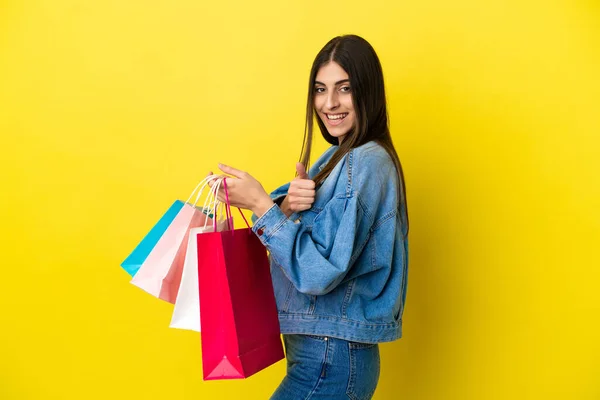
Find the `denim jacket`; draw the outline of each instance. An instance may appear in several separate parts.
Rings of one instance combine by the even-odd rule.
[[[316,192],[315,200],[311,209],[286,217],[278,205],[288,192],[289,182],[270,193],[275,203],[260,219],[253,215],[253,231],[269,251],[272,278],[279,316],[281,332],[285,334],[308,334],[334,337],[351,341],[371,343],[391,341],[402,337],[402,318],[406,297],[408,258],[406,211],[404,201],[398,198],[398,177],[392,160],[383,147],[372,141],[350,151],[335,167]],[[311,179],[323,168],[339,146],[331,146],[313,165],[308,174]]]

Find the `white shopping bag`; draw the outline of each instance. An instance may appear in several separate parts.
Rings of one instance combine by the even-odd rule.
[[[214,223],[206,224],[202,227],[192,228],[189,233],[187,249],[184,262],[182,276],[170,325],[171,328],[185,329],[200,332],[200,305],[198,271],[197,244],[197,235],[208,232],[214,232]],[[216,198],[216,192],[221,185],[222,179],[217,179],[205,202],[203,210],[212,210],[215,214],[222,204]],[[230,229],[233,225],[231,216],[229,219],[225,218],[218,218],[216,226],[218,232]],[[217,215],[211,216],[217,219]],[[219,217],[224,216],[221,213]],[[212,219],[206,219],[212,221]]]

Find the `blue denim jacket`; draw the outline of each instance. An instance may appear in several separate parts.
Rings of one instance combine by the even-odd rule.
[[[274,190],[270,196],[277,203],[259,218],[253,215],[253,231],[269,251],[272,278],[278,309],[281,332],[329,336],[351,341],[373,343],[396,340],[402,336],[402,318],[406,296],[408,259],[407,228],[404,203],[398,209],[398,177],[392,160],[383,147],[373,141],[350,151],[335,167],[316,192],[315,200],[311,209],[286,217],[277,204],[287,194],[289,183]],[[331,146],[315,163],[307,174],[312,178],[326,164],[339,146]]]

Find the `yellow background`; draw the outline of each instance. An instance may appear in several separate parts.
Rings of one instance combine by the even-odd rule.
[[[597,1],[459,0],[304,2],[270,1],[266,2],[7,0],[0,2],[1,261],[0,292],[0,399],[267,399],[285,373],[284,361],[242,381],[202,382],[198,334],[168,328],[172,307],[133,286],[119,265],[175,198],[185,199],[195,184],[220,162],[251,172],[269,190],[291,179],[301,146],[307,78],[314,55],[332,36],[349,32],[367,37],[379,53],[386,78],[393,136],[406,173],[411,221],[409,291],[402,340],[382,346],[382,373],[375,399],[600,399],[600,300],[598,295],[600,223],[600,6]],[[318,136],[316,153],[326,148]]]

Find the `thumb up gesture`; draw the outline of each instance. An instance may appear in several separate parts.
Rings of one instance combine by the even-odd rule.
[[[304,166],[302,163],[298,162],[296,165],[297,177],[293,180],[290,183],[287,196],[282,203],[283,208],[287,208],[294,213],[310,209],[315,199],[315,182],[309,179],[308,175]]]

